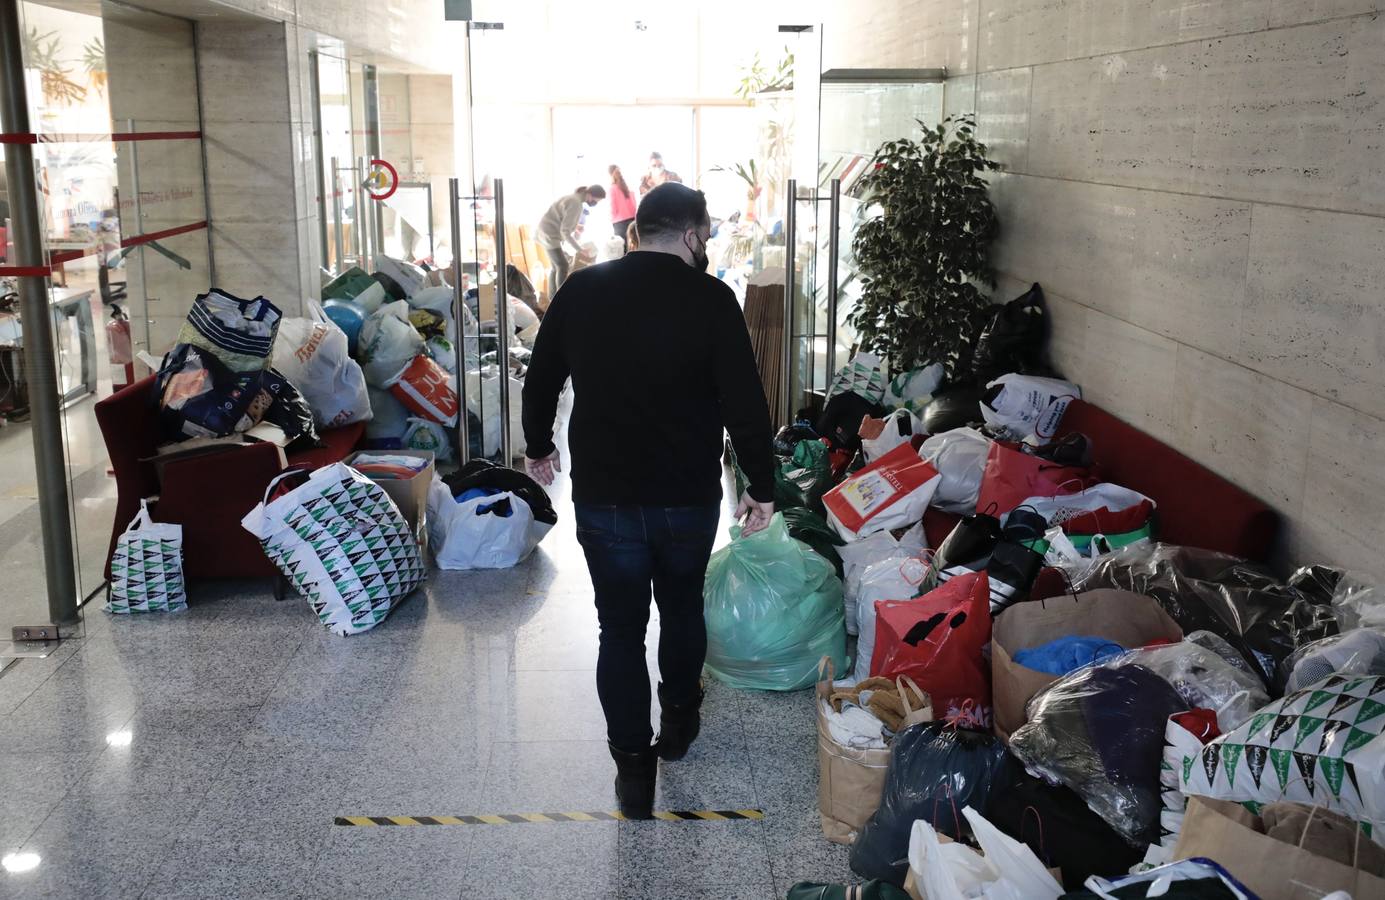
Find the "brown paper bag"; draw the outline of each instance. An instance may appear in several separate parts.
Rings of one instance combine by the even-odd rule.
[[[1277,840],[1259,831],[1257,817],[1236,803],[1194,796],[1190,797],[1173,860],[1204,856],[1217,862],[1263,900],[1316,900],[1337,890],[1346,890],[1353,898],[1385,897],[1385,879],[1314,854],[1297,846]],[[1360,840],[1367,843],[1370,839],[1363,835]]]
[[[995,732],[1004,739],[1027,721],[1025,707],[1030,698],[1058,678],[1015,663],[1012,656],[1020,650],[1035,647],[1061,637],[1080,635],[1104,638],[1130,649],[1143,646],[1157,639],[1182,640],[1182,631],[1152,598],[1113,589],[1098,589],[1080,593],[1014,604],[995,619],[992,635],[992,674]]]
[[[827,726],[822,707],[833,691],[833,668],[829,657],[824,657],[819,667],[820,677],[816,690],[819,769],[819,806],[823,832],[829,841],[846,845],[853,843],[857,834],[874,813],[880,802],[890,758],[890,749],[862,749],[846,747],[833,739]],[[903,678],[895,682],[908,710],[903,727],[932,720],[931,706],[926,696],[911,679]],[[913,701],[908,694],[912,688]]]

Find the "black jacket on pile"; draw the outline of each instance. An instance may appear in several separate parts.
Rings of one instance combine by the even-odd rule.
[[[577,503],[674,507],[717,503],[721,499],[723,426],[730,436],[753,498],[769,502],[773,497],[772,425],[743,315],[731,288],[670,254],[639,250],[619,259],[573,273],[558,292],[540,326],[523,390],[523,423],[528,456],[537,460],[553,452],[552,434],[559,394],[570,375],[575,395],[569,435],[574,499]]]

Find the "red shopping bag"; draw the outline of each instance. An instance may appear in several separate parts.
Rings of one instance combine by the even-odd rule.
[[[988,665],[981,654],[991,637],[990,592],[988,575],[982,571],[954,577],[925,596],[911,600],[884,600],[876,602],[876,636],[870,675],[893,678],[908,674],[931,698],[936,718],[949,717],[966,727],[990,728],[992,704]]]
[[[445,425],[456,425],[460,403],[458,395],[452,387],[449,373],[428,356],[420,355],[413,359],[389,387],[391,393],[409,409],[420,416]]]
[[[906,443],[895,448],[826,493],[823,499],[829,521],[844,540],[850,541],[884,530],[911,526],[921,520],[941,478],[934,466],[919,457],[918,452]]]
[[[1032,497],[1050,497],[1079,492],[1095,482],[1087,468],[1062,465],[1041,457],[1022,452],[1019,444],[996,441],[991,444],[983,471],[976,510],[999,518]]]

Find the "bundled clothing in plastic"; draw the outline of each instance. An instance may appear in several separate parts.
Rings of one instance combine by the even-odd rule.
[[[320,305],[309,301],[309,317],[282,320],[273,351],[274,367],[301,393],[313,413],[315,423],[321,428],[331,428],[371,419],[372,411],[366,381],[360,366],[350,357],[347,336],[325,313]]]

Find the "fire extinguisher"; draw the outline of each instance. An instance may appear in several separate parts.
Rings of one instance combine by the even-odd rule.
[[[114,389],[118,390],[134,381],[134,361],[132,345],[130,321],[127,314],[118,305],[110,307],[111,319],[106,326],[109,362],[114,366],[123,367],[123,382],[113,377]]]

